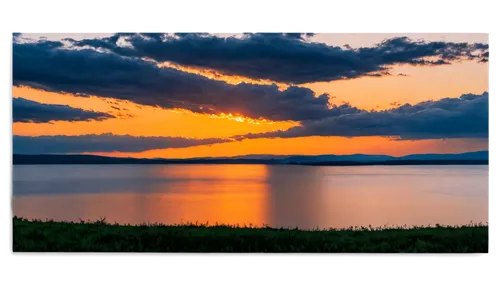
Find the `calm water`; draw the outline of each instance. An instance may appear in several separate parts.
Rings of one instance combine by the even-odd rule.
[[[35,166],[13,166],[13,197],[12,206],[14,215],[31,218],[63,220],[96,219],[104,216],[108,222],[139,224],[145,222],[159,222],[168,224],[186,222],[200,222],[238,224],[267,224],[275,227],[324,228],[330,227],[400,225],[459,224],[488,221],[488,166],[382,166],[328,167],[295,166],[235,165],[39,165]]]

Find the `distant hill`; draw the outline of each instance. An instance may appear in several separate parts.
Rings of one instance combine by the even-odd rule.
[[[281,155],[277,156],[273,155],[251,155],[232,157],[198,158],[186,159],[147,159],[125,158],[110,157],[89,155],[27,155],[13,154],[13,165],[59,164],[282,164],[301,165],[344,166],[367,165],[472,165],[487,165],[489,161],[489,151],[480,151],[459,154],[417,154],[399,157],[395,157],[386,155],[367,155],[363,154],[341,155],[296,156],[296,155],[285,156]]]
[[[479,151],[477,152],[472,152],[457,154],[421,154],[409,155],[397,158],[399,160],[488,160],[489,156],[489,151]]]
[[[355,154],[352,155],[329,155],[307,156],[293,156],[285,158],[282,161],[285,163],[301,163],[324,162],[340,162],[344,161],[357,162],[366,162],[387,161],[395,158],[387,155],[373,155]]]
[[[214,157],[194,158],[199,160],[216,159],[223,159],[227,160],[242,159],[274,160],[280,161],[280,163],[287,164],[293,163],[298,164],[302,163],[333,162],[343,162],[347,161],[352,162],[377,162],[395,160],[488,160],[488,151],[476,151],[478,152],[473,152],[454,154],[416,154],[399,157],[384,155],[351,154],[349,155],[277,155],[255,154],[241,156],[227,157]]]

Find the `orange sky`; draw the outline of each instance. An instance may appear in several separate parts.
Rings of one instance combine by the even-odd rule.
[[[111,133],[119,135],[152,136],[168,136],[202,138],[217,138],[287,129],[300,124],[296,122],[273,122],[247,119],[236,115],[201,115],[182,110],[168,110],[147,106],[141,106],[130,102],[94,97],[77,97],[70,94],[59,94],[23,87],[13,87],[13,97],[20,97],[44,103],[63,104],[84,109],[111,113],[119,118],[102,121],[74,122],[61,121],[48,123],[13,123],[13,134],[29,136],[50,135],[74,135]],[[306,84],[302,86],[312,89],[317,95],[325,92],[331,95],[331,103],[340,104],[347,102],[361,109],[382,109],[391,108],[392,103],[415,103],[447,97],[458,97],[462,94],[469,93],[480,94],[488,90],[488,64],[479,64],[473,60],[449,65],[430,67],[397,66],[390,72],[394,74],[403,73],[408,76],[367,77],[349,80]],[[349,154],[355,153],[401,155],[416,153],[455,153],[488,149],[487,140],[461,139],[445,140],[394,141],[380,137],[303,137],[287,139],[248,139],[240,142],[236,142],[176,149],[151,150],[139,153],[99,153],[104,155],[146,157],[169,157],[176,158],[215,156],[229,156],[251,154]],[[242,81],[253,82],[247,78],[215,75],[209,71],[190,69],[177,66],[177,68],[235,84]],[[478,41],[487,42],[487,35],[483,34],[462,35],[452,34],[449,40]],[[378,42],[383,35],[374,34],[372,38],[365,36],[361,42],[359,37],[351,35],[352,46]],[[336,39],[334,35],[320,35],[314,39],[331,44],[349,40],[346,35]],[[429,39],[434,40],[441,35],[430,35]]]

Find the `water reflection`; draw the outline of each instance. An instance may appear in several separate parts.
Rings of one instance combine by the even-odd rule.
[[[15,166],[13,206],[14,214],[27,217],[42,218],[51,218],[59,220],[97,219],[103,217],[112,222],[139,224],[145,222],[179,223],[184,222],[200,222],[234,224],[260,224],[266,222],[267,210],[267,167],[263,165],[218,165],[214,168],[205,165],[175,166],[138,166],[125,165],[121,166],[72,166],[59,170],[52,168],[45,169],[41,166]],[[49,173],[47,177],[39,176],[45,172]],[[110,177],[102,176],[109,170]],[[123,171],[119,177],[119,170]]]
[[[112,222],[138,224],[145,222],[158,222],[170,224],[185,222],[199,222],[235,224],[266,224],[276,227],[324,228],[369,225],[461,224],[488,220],[488,166],[395,166],[331,167],[244,165],[153,165],[41,166],[14,166],[13,195],[12,207],[15,215],[32,218],[63,220],[96,219],[103,217]]]
[[[322,186],[322,181],[321,173],[317,171],[320,168],[297,166],[273,166],[269,168],[268,177],[270,204],[269,224],[277,226],[309,228],[324,225],[323,220],[328,219],[323,217],[327,204],[323,199],[321,190]]]

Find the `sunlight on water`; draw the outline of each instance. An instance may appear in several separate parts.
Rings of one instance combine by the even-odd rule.
[[[159,222],[168,224],[188,222],[258,225],[267,224],[274,227],[325,228],[331,227],[401,225],[456,224],[488,221],[488,166],[372,166],[336,167],[241,165],[60,165],[17,166],[13,170],[13,197],[12,206],[14,215],[30,218],[65,220],[93,220],[105,217],[108,222],[139,224],[145,222]]]

